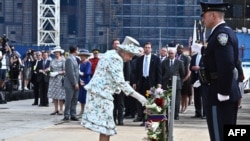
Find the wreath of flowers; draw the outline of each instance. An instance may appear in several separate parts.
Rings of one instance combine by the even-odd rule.
[[[159,88],[152,87],[151,89],[146,92],[146,96],[148,100],[148,102],[145,107],[146,107],[145,113],[147,121],[146,120],[145,127],[147,131],[147,137],[144,138],[144,141],[162,141],[166,139],[168,134],[166,130],[166,123],[167,119],[166,114],[168,107],[170,103],[170,98],[171,92],[163,89]]]

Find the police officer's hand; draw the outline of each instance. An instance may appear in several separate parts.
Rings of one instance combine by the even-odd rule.
[[[226,101],[230,99],[229,95],[223,95],[219,93],[218,92],[217,97],[220,102]]]

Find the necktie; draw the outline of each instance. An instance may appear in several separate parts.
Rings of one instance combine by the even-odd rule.
[[[174,70],[173,64],[173,60],[171,58],[170,63],[170,73],[171,75],[170,76],[172,77]],[[171,77],[171,79],[172,79],[172,78]]]
[[[143,69],[143,76],[146,77],[148,76],[148,57],[146,55],[145,57],[144,60],[145,58]]]

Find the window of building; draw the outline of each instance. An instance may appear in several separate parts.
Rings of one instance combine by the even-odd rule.
[[[0,23],[4,23],[4,17],[0,17]]]
[[[243,16],[243,5],[239,4],[235,4],[233,8],[233,17],[238,18],[242,18]]]
[[[76,21],[76,16],[75,15],[71,15],[69,16],[68,17],[68,34],[76,34],[77,25],[76,27],[77,24]]]
[[[75,0],[61,0],[60,4],[61,2],[61,5],[65,6],[69,5],[72,6],[76,6],[77,5],[77,1]]]
[[[16,34],[16,31],[11,31],[10,34]]]
[[[102,36],[103,35],[103,31],[99,31],[99,35]]]
[[[245,18],[250,18],[250,3],[246,5],[246,7]]]
[[[22,9],[23,5],[22,3],[17,3],[17,7],[18,9]]]

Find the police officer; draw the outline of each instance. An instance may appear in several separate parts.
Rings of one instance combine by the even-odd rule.
[[[207,40],[207,45],[203,58],[206,75],[207,79],[209,80],[208,85],[208,92],[205,99],[207,119],[208,128],[211,141],[224,141],[223,125],[230,124],[232,125],[236,124],[238,108],[237,105],[238,101],[241,97],[237,81],[234,77],[234,72],[238,58],[238,41],[236,36],[232,29],[225,24],[224,18],[225,12],[228,5],[227,3],[208,3],[200,2],[201,7],[203,12],[201,16],[206,28],[211,30],[211,33]]]

